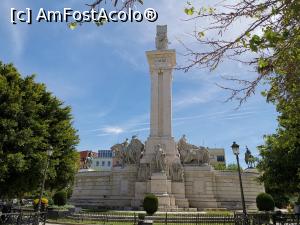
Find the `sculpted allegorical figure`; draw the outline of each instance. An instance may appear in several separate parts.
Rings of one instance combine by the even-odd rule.
[[[185,164],[194,164],[198,165],[205,164],[209,164],[209,153],[207,149],[203,147],[200,147],[187,143],[187,140],[185,135],[184,134],[177,144],[178,150],[180,154],[180,158],[182,163]]]
[[[155,155],[155,162],[156,168],[156,172],[165,172],[166,170],[166,156],[164,151],[161,147],[161,145],[158,145],[157,148]]]
[[[134,135],[131,140],[128,146],[128,150],[127,152],[130,164],[139,164],[141,156],[142,156],[144,149],[144,144]]]
[[[127,138],[122,144],[115,144],[115,145],[111,147],[111,149],[114,153],[115,157],[114,155],[116,161],[119,162],[119,166],[120,166],[124,167],[125,165],[136,164],[138,165],[143,151],[144,151],[144,145],[136,136],[132,136],[130,143],[129,143]]]
[[[184,178],[184,171],[183,167],[179,158],[178,158],[174,160],[171,165],[170,170],[170,174],[171,178],[173,181],[182,182]]]
[[[168,44],[167,31],[167,25],[159,26],[158,24],[157,28],[156,41],[156,46],[157,50],[164,50],[168,48]]]
[[[91,151],[90,153],[89,151],[88,156],[85,161],[85,167],[86,169],[90,169],[93,161],[93,157]]]

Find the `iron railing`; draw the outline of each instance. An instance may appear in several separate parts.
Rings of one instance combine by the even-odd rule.
[[[47,212],[25,212],[19,211],[21,212],[5,213],[1,213],[0,211],[0,224],[3,225],[36,225],[38,220],[37,220],[39,216],[39,222],[45,225],[46,224],[47,216]]]
[[[154,225],[156,224],[163,225],[178,225],[176,224],[185,225],[260,225],[264,224],[283,225],[300,225],[299,222],[300,215],[294,214],[263,213],[256,213],[248,214],[245,219],[242,213],[230,214],[218,214],[220,215],[213,214],[191,213],[176,213],[158,213],[152,216],[146,216],[144,220],[152,220]],[[90,221],[97,222],[97,224],[110,225],[138,225],[139,223],[138,213],[124,213],[120,212],[106,213],[96,212],[94,213],[75,213],[67,217],[67,219],[74,220],[78,222],[85,222]]]

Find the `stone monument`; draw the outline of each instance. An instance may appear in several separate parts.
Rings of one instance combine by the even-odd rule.
[[[159,210],[172,211],[195,208],[199,209],[208,208],[240,208],[240,195],[238,183],[238,177],[235,172],[221,171],[215,171],[210,164],[210,149],[193,145],[188,142],[184,134],[176,144],[172,134],[172,73],[176,63],[176,51],[168,48],[167,26],[157,26],[156,41],[156,50],[146,52],[150,69],[151,93],[150,134],[144,144],[135,136],[111,147],[118,165],[114,167],[111,172],[87,171],[82,171],[76,175],[74,191],[71,202],[79,206],[93,206],[111,208],[141,207],[143,199],[147,193],[152,193],[158,196]],[[244,182],[246,203],[248,208],[254,205],[257,194],[264,191],[264,187],[256,182],[258,172],[252,169],[243,173],[242,177]]]
[[[146,193],[154,193],[158,198],[160,207],[170,208],[178,206],[181,207],[189,207],[184,191],[183,168],[181,164],[175,140],[172,136],[172,73],[176,63],[176,55],[175,50],[168,49],[167,26],[157,26],[156,43],[156,50],[146,52],[150,69],[151,91],[150,135],[145,144],[145,152],[140,161],[139,176],[136,185],[135,198],[132,205],[140,205],[141,201]],[[144,176],[145,172],[148,176]]]

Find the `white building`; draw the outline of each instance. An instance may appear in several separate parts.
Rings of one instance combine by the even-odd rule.
[[[210,164],[212,165],[220,163],[225,164],[226,164],[225,152],[223,148],[209,148],[208,151],[209,149],[210,159]]]
[[[112,166],[113,162],[113,155],[111,150],[98,150],[98,156],[93,159],[91,168],[94,170],[99,171],[111,171]]]

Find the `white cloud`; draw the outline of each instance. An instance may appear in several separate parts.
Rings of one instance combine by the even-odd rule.
[[[102,129],[102,131],[106,134],[117,135],[124,132],[124,129],[120,127],[115,127],[111,126],[110,128],[109,126]]]
[[[179,110],[186,107],[198,104],[202,104],[211,101],[216,98],[217,94],[221,92],[219,91],[223,91],[218,87],[213,85],[208,86],[210,87],[201,87],[201,89],[199,90],[194,90],[188,91],[180,95],[180,97],[175,97],[174,100],[173,104],[175,110]]]
[[[5,26],[8,32],[7,33],[1,35],[9,35],[10,39],[9,37],[10,42],[9,44],[13,50],[13,54],[15,57],[19,57],[22,53],[24,48],[24,44],[26,40],[27,32],[25,28],[25,27],[29,25],[25,24],[21,24],[13,25],[10,21],[10,16],[11,8],[20,8],[18,9],[26,8],[23,4],[18,1],[4,0],[0,5],[0,18],[2,22]],[[3,19],[1,15],[5,15]]]
[[[96,134],[96,136],[115,136],[121,134],[131,135],[149,130],[149,122],[147,122],[149,115],[148,113],[144,114],[138,115],[131,119],[124,121],[123,121],[117,125],[113,125],[111,124],[102,126],[102,127],[84,131],[87,132],[101,132],[100,134]]]

